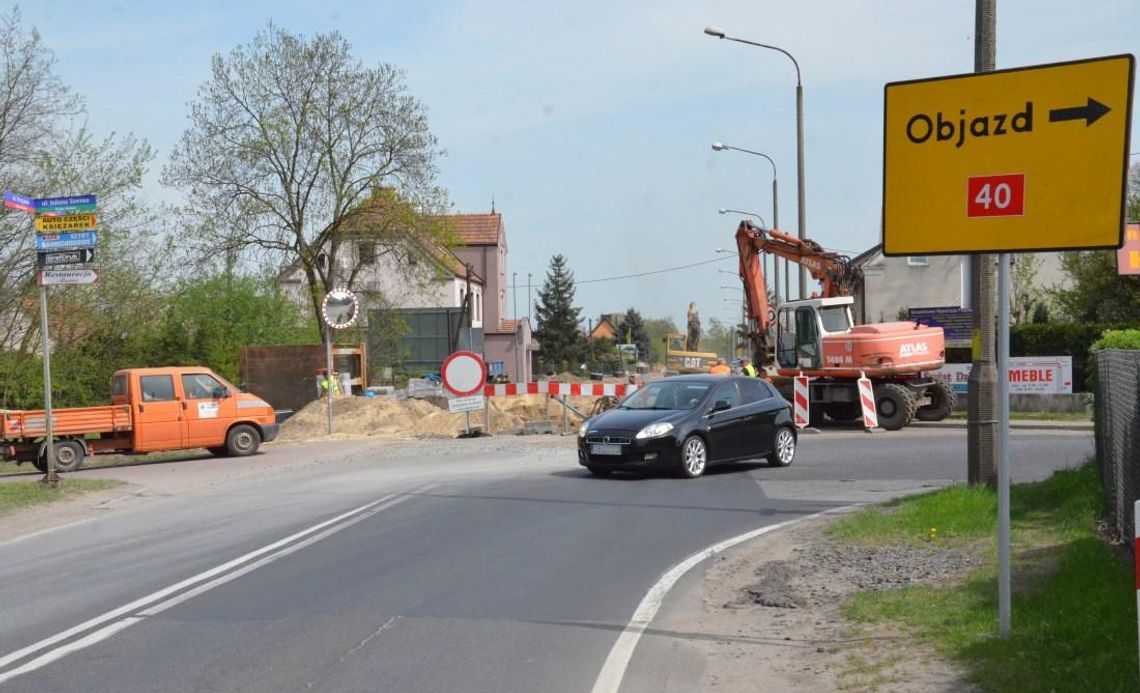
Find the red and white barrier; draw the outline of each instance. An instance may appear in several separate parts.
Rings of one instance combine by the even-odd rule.
[[[877,414],[872,382],[862,374],[857,382],[861,405],[864,427],[869,430],[877,427]]]
[[[568,383],[553,381],[540,381],[525,383],[488,384],[484,388],[483,394],[488,397],[539,394],[579,396],[624,396],[633,392],[639,387],[635,384],[615,383]]]
[[[801,428],[807,427],[809,423],[809,378],[803,375],[794,377],[794,400],[793,404],[794,416],[794,423],[796,427]]]

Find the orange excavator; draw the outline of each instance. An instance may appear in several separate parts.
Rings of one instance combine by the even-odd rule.
[[[954,410],[955,394],[947,383],[923,374],[940,368],[945,363],[945,343],[942,329],[905,321],[855,326],[852,316],[853,293],[863,274],[846,256],[822,248],[817,243],[753,225],[745,219],[736,230],[741,277],[745,290],[754,363],[763,364],[777,386],[791,400],[794,375],[810,376],[810,417],[815,423],[826,417],[834,421],[850,421],[862,417],[857,381],[864,374],[873,384],[879,427],[894,431],[916,419],[924,421],[942,420]],[[763,267],[762,252],[797,263],[822,285],[820,295],[774,306],[769,301]]]

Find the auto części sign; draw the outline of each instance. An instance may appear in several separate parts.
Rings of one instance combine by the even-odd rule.
[[[72,214],[59,216],[45,215],[37,215],[35,219],[35,229],[40,232],[61,232],[90,230],[96,228],[96,216],[93,212],[89,214]]]

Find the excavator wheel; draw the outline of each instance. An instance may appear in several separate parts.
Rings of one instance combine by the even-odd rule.
[[[888,430],[898,430],[907,425],[914,417],[917,407],[917,402],[913,392],[905,386],[894,383],[882,383],[874,386],[878,423],[879,427]]]
[[[950,384],[942,381],[938,381],[928,389],[927,393],[930,399],[930,404],[917,409],[915,416],[919,421],[940,421],[947,417],[953,411],[956,404],[956,394]]]

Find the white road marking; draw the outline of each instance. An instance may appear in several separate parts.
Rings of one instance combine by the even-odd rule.
[[[18,676],[40,668],[63,657],[107,639],[113,635],[154,615],[297,551],[360,522],[378,511],[390,508],[432,487],[428,486],[398,497],[386,496],[344,513],[261,548],[115,609],[0,658],[0,669],[46,650],[44,654],[18,667],[0,673],[0,684]],[[53,649],[49,649],[84,633],[83,637]]]
[[[617,693],[620,687],[640,637],[655,617],[661,606],[667,593],[682,576],[699,563],[712,556],[745,541],[767,533],[828,514],[843,512],[859,505],[834,509],[760,528],[728,539],[697,552],[671,568],[650,588],[613,646],[593,686],[592,693]]]

